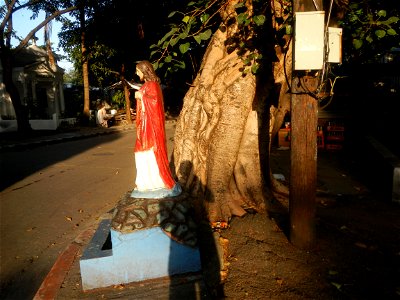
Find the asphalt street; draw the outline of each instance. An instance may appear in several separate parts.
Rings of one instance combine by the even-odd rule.
[[[60,253],[81,231],[97,222],[102,215],[113,209],[115,205],[125,193],[133,188],[135,175],[133,148],[135,137],[135,130],[104,135],[54,144],[43,145],[29,149],[5,152],[1,152],[0,203],[0,221],[1,239],[0,250],[1,272],[1,299],[32,299],[43,280]],[[174,126],[170,124],[167,127],[167,136],[173,136]],[[172,143],[168,143],[170,154],[172,150]]]

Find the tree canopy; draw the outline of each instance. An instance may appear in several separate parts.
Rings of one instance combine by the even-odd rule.
[[[151,0],[140,3],[131,0],[122,2],[114,1],[97,1],[87,7],[87,40],[89,44],[89,54],[92,83],[99,86],[105,86],[114,81],[113,71],[120,71],[121,65],[125,65],[127,72],[127,78],[133,78],[135,61],[145,59],[151,60],[164,81],[181,83],[193,79],[198,69],[208,41],[220,24],[220,13],[229,2],[216,0],[199,0],[186,3],[172,0],[160,1]],[[375,1],[367,0],[354,0],[349,3],[345,0],[335,0],[331,16],[334,26],[343,27],[344,62],[369,62],[379,59],[381,54],[399,46],[398,34],[399,30],[399,10],[396,4],[388,0]],[[251,12],[241,0],[235,7],[237,12],[237,21],[242,30],[228,41],[231,51],[237,50],[241,53],[247,53],[243,59],[246,66],[243,71],[256,73],[263,64],[263,46],[267,50],[268,36],[272,36],[270,27],[265,24],[267,5],[266,1],[254,0]],[[278,30],[274,43],[283,44],[282,38],[292,33],[293,23],[291,1],[281,0],[271,2],[275,10],[280,12],[275,16],[273,29]],[[75,64],[76,69],[80,68],[79,34],[77,23],[68,19],[64,19],[65,23],[60,36],[61,45]],[[331,1],[326,1],[325,6],[328,11]]]
[[[394,1],[381,0],[377,1],[373,0],[354,0],[346,7],[343,19],[338,22],[338,26],[343,27],[344,33],[344,56],[345,62],[354,62],[363,63],[380,61],[383,55],[393,49],[400,47],[400,41],[399,37],[400,29],[400,11],[398,3]]]

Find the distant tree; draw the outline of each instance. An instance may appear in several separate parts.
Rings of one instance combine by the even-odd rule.
[[[86,47],[89,64],[89,81],[94,85],[104,88],[120,80],[119,74],[123,64],[125,68],[125,79],[130,80],[137,80],[135,73],[135,66],[137,61],[150,58],[150,45],[154,43],[161,38],[169,21],[165,11],[179,8],[183,6],[182,1],[170,0],[161,1],[157,0],[141,1],[128,0],[126,1],[98,1],[92,5],[90,10],[86,10]],[[76,70],[82,70],[82,54],[80,48],[80,39],[79,24],[74,14],[74,18],[66,20],[59,35],[60,45],[69,56]],[[167,97],[166,103],[177,98]],[[154,7],[162,8],[155,11]],[[185,92],[188,86],[183,86]],[[172,80],[164,81],[168,84]]]
[[[39,30],[51,21],[58,18],[64,14],[77,9],[73,6],[66,6],[66,1],[28,1],[22,4],[18,1],[12,0],[10,1],[5,1],[5,4],[0,7],[0,14],[3,19],[0,25],[0,33],[2,37],[0,44],[0,57],[3,70],[3,79],[6,91],[10,96],[13,104],[17,119],[18,129],[20,131],[27,131],[31,130],[28,117],[28,112],[26,108],[22,103],[17,89],[12,79],[13,63],[13,59],[23,47],[25,47],[35,34]],[[15,34],[13,27],[12,17],[15,12],[22,9],[30,9],[33,13],[33,18],[37,18],[39,10],[46,12],[46,19],[44,20],[27,34],[14,49],[11,46],[11,39]]]

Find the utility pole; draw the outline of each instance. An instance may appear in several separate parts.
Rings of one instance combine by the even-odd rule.
[[[290,225],[290,242],[295,246],[304,249],[310,249],[316,244],[315,214],[316,212],[316,192],[317,170],[317,135],[318,113],[318,101],[307,92],[317,90],[318,80],[311,72],[303,71],[296,71],[293,63],[291,90],[292,94],[291,99],[291,170],[289,192],[290,190],[289,203]],[[302,12],[322,10],[322,0],[294,0],[294,12]]]

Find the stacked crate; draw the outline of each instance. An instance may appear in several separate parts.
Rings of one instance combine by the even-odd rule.
[[[343,148],[345,136],[344,137],[345,132],[345,128],[343,122],[339,121],[329,121],[326,123],[325,130],[325,149],[328,150],[342,150]]]

